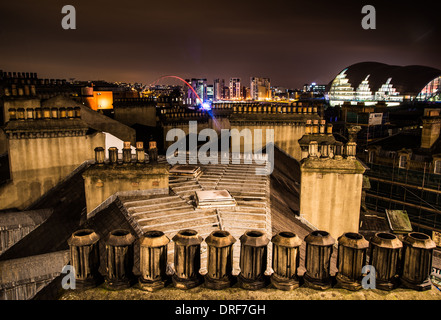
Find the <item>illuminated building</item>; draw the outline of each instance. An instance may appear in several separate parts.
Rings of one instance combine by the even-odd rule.
[[[441,102],[440,84],[441,82],[441,70],[423,66],[397,66],[374,62],[362,62],[350,66],[342,70],[331,82],[329,88],[329,101],[331,106],[342,105],[345,101],[355,105],[359,102],[364,102],[365,105],[374,105],[378,102],[385,102],[387,106],[395,106],[405,102]]]
[[[207,85],[206,95],[207,94],[206,100],[211,101],[213,101],[214,97],[214,86],[212,85]]]
[[[213,96],[213,100],[216,101],[222,100],[225,98],[224,91],[225,83],[224,79],[215,79],[214,82],[213,91],[214,89]]]
[[[312,84],[305,84],[303,88],[303,91],[307,92],[311,92],[315,94],[317,94],[324,93],[326,90],[326,85],[323,85],[317,84],[314,82],[310,83]]]
[[[251,99],[254,100],[258,101],[262,100],[271,99],[271,95],[270,78],[265,78],[253,77],[250,79]]]
[[[229,98],[232,100],[238,100],[242,98],[242,96],[240,78],[230,78],[229,89]]]
[[[194,90],[202,101],[208,100],[207,99],[207,79],[204,78],[200,79],[193,78],[190,80],[186,80],[191,86]],[[188,104],[192,105],[196,105],[200,103],[199,99],[193,91],[193,90],[188,90],[187,93],[187,100]]]
[[[81,89],[82,99],[85,105],[92,109],[96,111],[101,110],[113,109],[113,91],[95,91],[92,85],[91,87],[85,87]]]

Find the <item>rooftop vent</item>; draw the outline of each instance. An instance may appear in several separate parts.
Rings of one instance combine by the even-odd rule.
[[[229,207],[236,206],[236,201],[231,195],[228,190],[205,190],[203,191],[201,190],[196,192],[195,198],[196,202],[196,207],[199,208],[225,207]]]
[[[199,166],[193,165],[174,165],[169,171],[171,175],[177,176],[181,176],[191,178],[195,178],[199,177],[202,173],[202,172]]]

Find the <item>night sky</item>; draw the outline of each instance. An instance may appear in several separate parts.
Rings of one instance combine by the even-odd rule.
[[[399,65],[425,65],[441,69],[441,54],[440,20],[435,1],[382,1],[388,4],[372,1],[287,1],[271,0],[201,1],[197,0],[179,1],[128,0],[124,1],[84,1],[21,0],[17,1],[0,1],[0,69],[6,71],[37,72],[40,77],[85,80],[98,80],[151,83],[163,75],[177,75],[185,78],[204,77],[211,81],[215,78],[241,77],[247,86],[251,76],[270,77],[272,85],[300,89],[304,83],[316,82],[326,84],[343,68],[357,62],[374,61]],[[69,4],[76,7],[76,30],[65,30],[61,28],[62,6]],[[376,7],[376,30],[364,30],[361,26],[362,8],[366,3]]]

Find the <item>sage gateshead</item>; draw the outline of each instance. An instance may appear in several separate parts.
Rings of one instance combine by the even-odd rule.
[[[404,103],[421,102],[441,102],[441,94],[440,90],[441,82],[441,70],[429,67],[416,65],[406,66],[399,66],[391,65],[375,62],[361,62],[350,66],[342,70],[328,85],[328,98],[331,106],[335,106],[349,103],[355,105],[362,103],[366,105],[374,105],[380,102],[384,103],[388,106],[396,106]]]

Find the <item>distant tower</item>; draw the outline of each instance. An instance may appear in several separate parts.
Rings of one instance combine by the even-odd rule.
[[[265,78],[253,77],[249,79],[251,80],[250,81],[251,99],[257,101],[261,100],[270,99],[271,97],[270,78]]]
[[[348,142],[343,149],[341,143],[336,142],[332,134],[332,125],[325,126],[323,119],[320,123],[314,122],[312,130],[308,130],[306,134],[299,140],[299,144],[304,145],[308,139],[309,144],[301,164],[300,216],[315,228],[328,231],[336,239],[345,232],[358,232],[363,180],[364,167],[356,158],[356,142]]]
[[[207,99],[207,79],[203,78],[204,79],[200,79],[192,78],[191,80],[187,80],[202,101],[208,100]],[[188,97],[190,100],[190,104],[194,105],[198,105],[200,102],[197,97],[194,93],[193,90],[188,90]]]
[[[229,85],[229,89],[230,99],[236,100],[241,99],[242,95],[241,94],[241,87],[240,78],[231,78],[230,81]]]
[[[225,82],[224,79],[215,79],[214,82],[214,99],[212,100],[217,101],[222,100],[225,98],[224,93]]]

